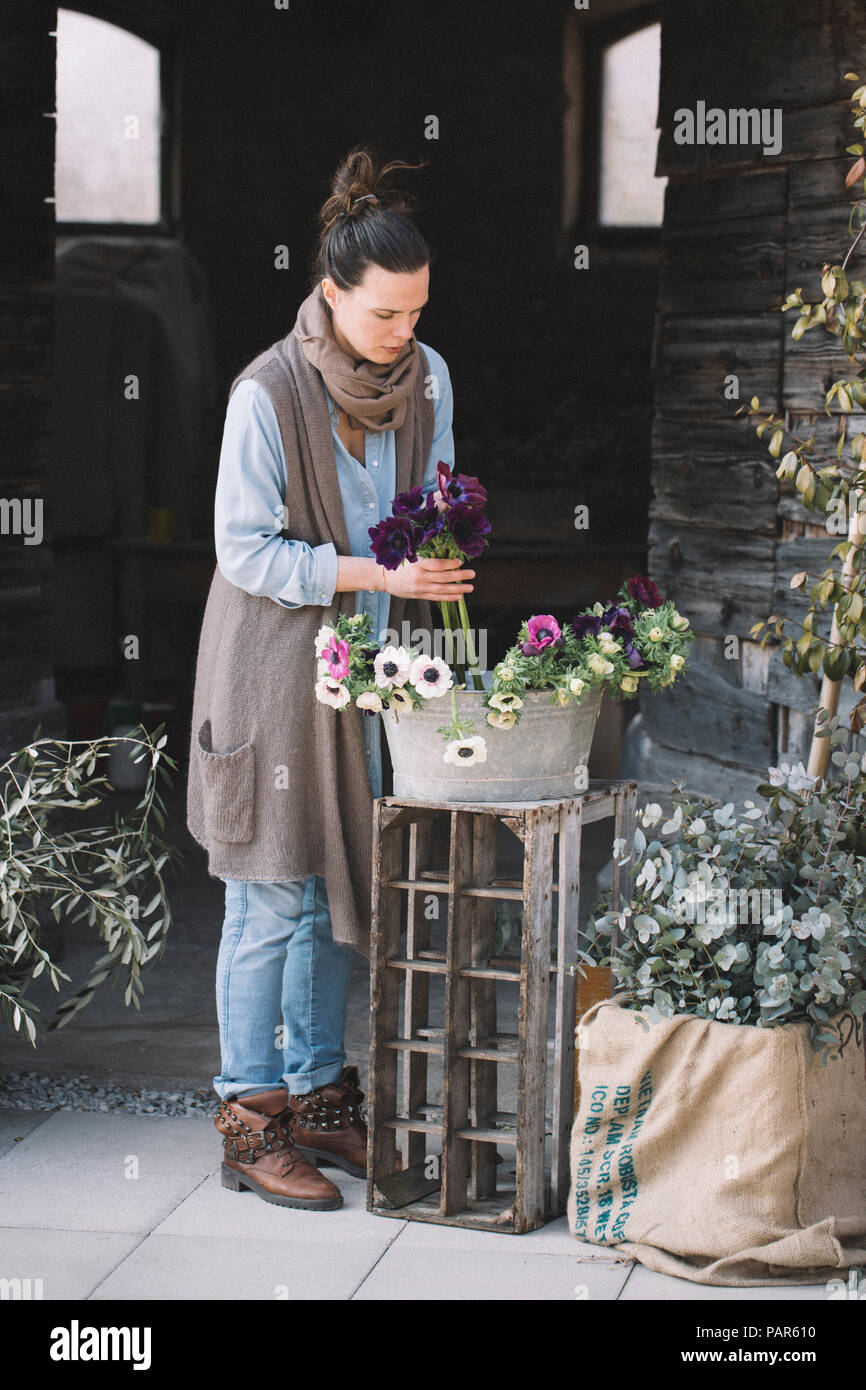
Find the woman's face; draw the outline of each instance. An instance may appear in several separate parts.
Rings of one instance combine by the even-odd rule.
[[[429,286],[429,266],[413,272],[395,273],[370,264],[360,285],[350,290],[341,290],[330,277],[321,281],[323,293],[332,311],[335,336],[344,350],[355,356],[380,364],[391,363],[412,337],[422,307],[427,301]]]

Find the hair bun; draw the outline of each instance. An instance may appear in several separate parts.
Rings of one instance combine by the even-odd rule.
[[[413,164],[398,159],[384,164],[366,147],[356,146],[344,159],[331,180],[331,193],[320,210],[318,246],[311,267],[312,282],[329,277],[342,289],[357,286],[370,262],[399,273],[414,270],[430,263],[430,250],[412,218],[415,199],[389,184],[389,176],[397,169],[422,169],[428,161]]]
[[[367,206],[375,208],[380,206],[381,201],[377,194],[369,192],[360,194],[348,194],[339,215],[341,218],[354,215],[363,210]]]
[[[348,154],[336,172],[331,182],[331,195],[321,208],[319,219],[321,234],[325,235],[337,223],[370,211],[390,210],[407,213],[412,210],[413,200],[408,194],[388,185],[388,176],[397,169],[415,169],[423,167],[398,160],[382,164],[367,147],[357,146]]]

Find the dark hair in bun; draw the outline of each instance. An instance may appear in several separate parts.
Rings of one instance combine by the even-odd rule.
[[[332,179],[331,194],[319,212],[319,236],[312,274],[313,285],[325,277],[331,278],[341,289],[348,290],[360,285],[369,264],[373,264],[395,273],[418,271],[432,260],[431,251],[411,216],[414,200],[407,194],[386,185],[387,176],[396,169],[420,169],[427,161],[414,165],[397,160],[381,165],[366,147],[356,147],[348,154]]]

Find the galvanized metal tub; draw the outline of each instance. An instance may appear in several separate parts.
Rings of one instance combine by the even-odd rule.
[[[499,729],[487,723],[487,711],[482,705],[484,691],[459,691],[456,698],[459,718],[475,722],[468,734],[485,738],[487,760],[464,765],[443,762],[447,742],[437,730],[452,720],[451,694],[428,700],[422,708],[398,714],[389,706],[382,713],[393,769],[394,795],[434,801],[503,802],[547,800],[578,796],[585,790],[586,769],[603,693],[600,686],[566,707],[554,702],[553,691],[526,692],[519,722],[510,729]]]

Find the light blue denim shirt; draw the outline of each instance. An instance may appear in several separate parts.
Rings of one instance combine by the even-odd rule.
[[[291,498],[287,501],[288,515],[283,512],[287,483],[286,461],[276,414],[267,392],[251,379],[243,379],[234,390],[227,405],[215,498],[215,542],[218,568],[228,581],[250,593],[265,596],[289,608],[307,604],[329,607],[334,600],[337,578],[337,554],[332,542],[316,546],[280,535],[283,527],[291,533]],[[349,453],[337,432],[338,411],[322,381],[323,390],[330,414],[339,485],[352,556],[372,556],[368,528],[388,516],[396,489],[395,431],[365,432],[365,468]],[[427,357],[434,408],[434,433],[423,487],[425,492],[435,489],[437,460],[454,467],[453,398],[449,372],[442,356],[420,341]],[[380,720],[376,717],[361,715],[372,795],[381,796]],[[356,592],[356,613],[369,613],[375,638],[381,640],[388,627],[390,594],[364,590]],[[311,655],[311,680],[315,679],[315,666]]]

